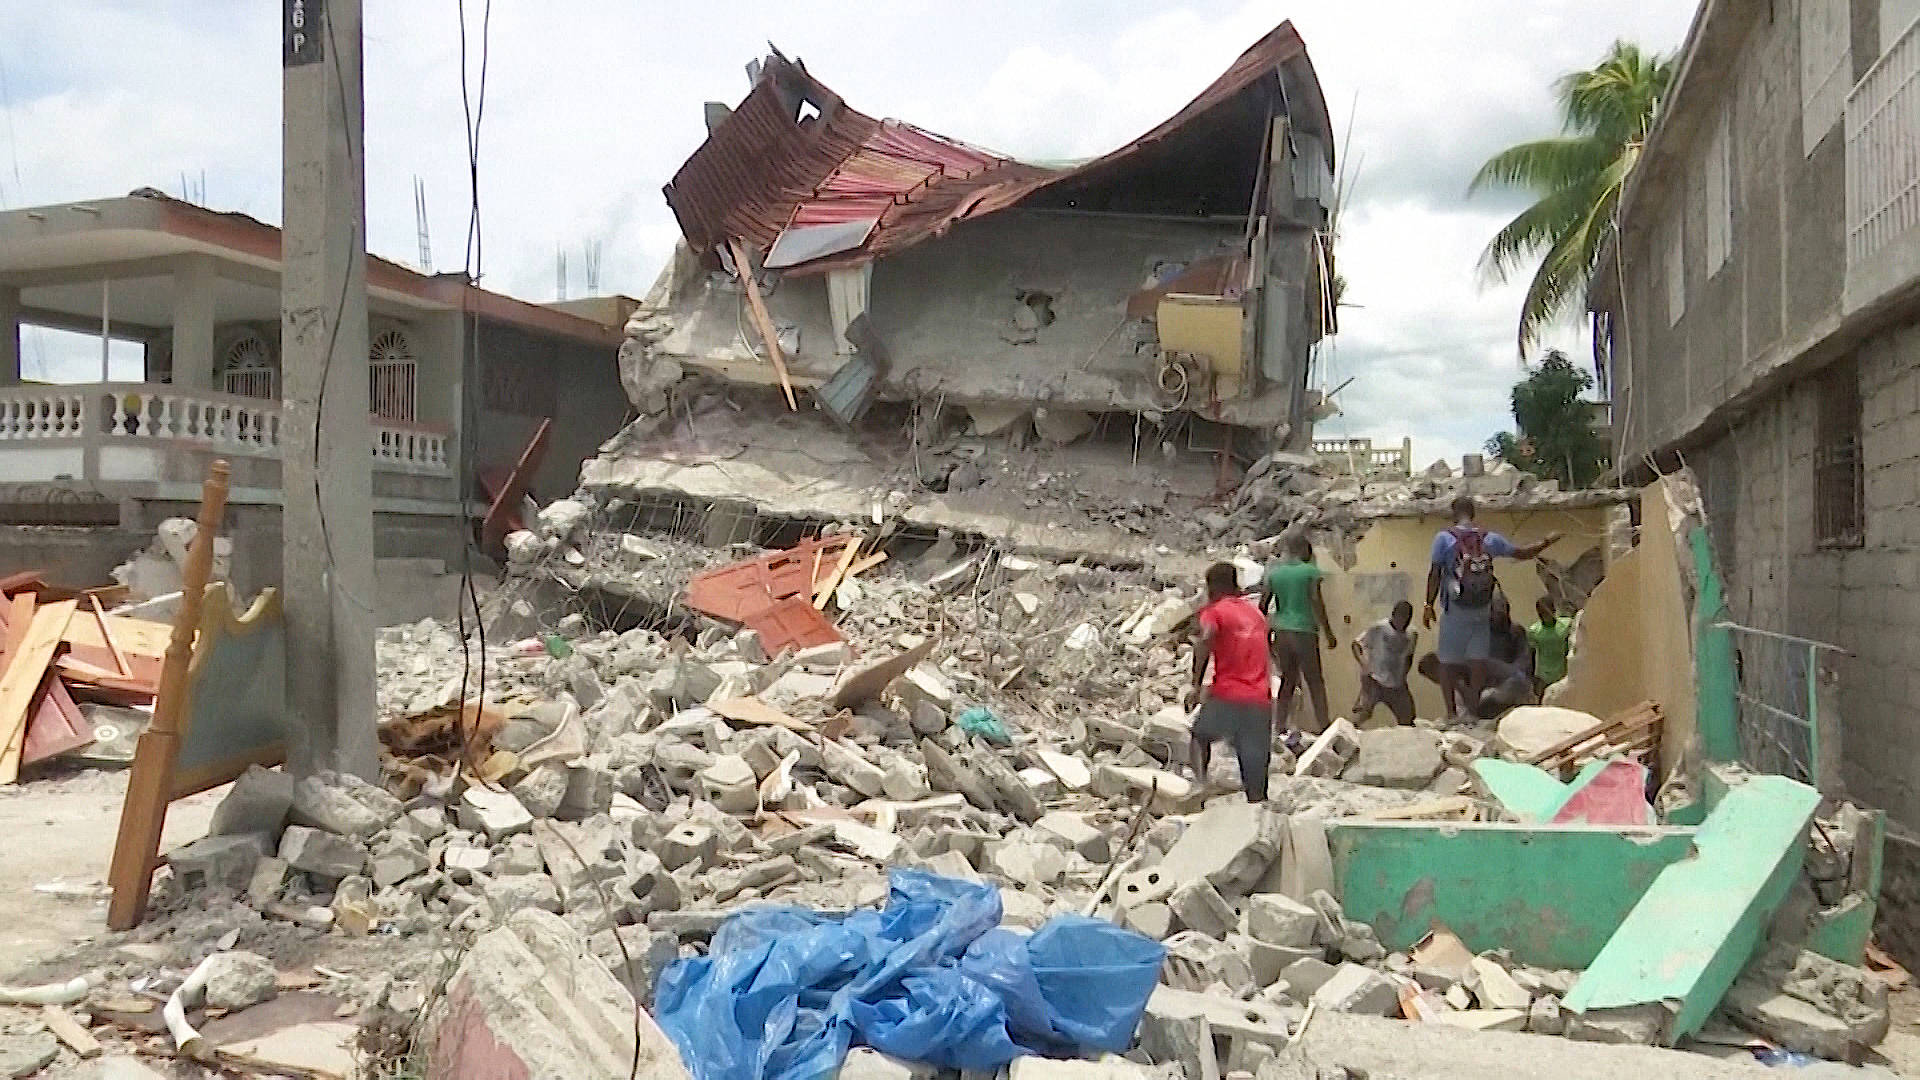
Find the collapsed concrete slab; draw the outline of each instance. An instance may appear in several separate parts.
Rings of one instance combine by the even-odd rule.
[[[1695,834],[1693,856],[1664,869],[1575,985],[1565,1004],[1572,1013],[1664,1003],[1673,1015],[1663,1038],[1669,1042],[1699,1030],[1754,953],[1769,920],[1802,868],[1806,831],[1820,800],[1818,791],[1783,777],[1760,775],[1729,790]]]
[[[675,1048],[646,1012],[638,1011],[631,994],[592,953],[585,939],[557,915],[523,908],[507,917],[505,924],[478,937],[448,983],[444,1000],[429,1019],[426,1043],[429,1049],[427,1080],[470,1080],[475,1077],[579,1077],[588,1080],[620,1080],[634,1074],[637,1026],[639,1075],[660,1080],[691,1080]]]

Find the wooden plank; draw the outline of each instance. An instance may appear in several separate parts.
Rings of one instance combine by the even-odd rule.
[[[95,1058],[102,1053],[102,1046],[76,1019],[59,1006],[47,1005],[42,1008],[41,1019],[48,1030],[83,1060]]]
[[[110,930],[126,930],[138,924],[144,917],[166,813],[178,780],[174,775],[189,686],[189,668],[213,558],[213,539],[219,534],[229,488],[230,468],[224,460],[213,461],[204,484],[196,533],[184,568],[181,606],[171,630],[153,720],[139,738],[121,814],[108,877],[112,890],[107,919]]]
[[[18,649],[9,651],[7,667],[0,679],[0,783],[16,783],[25,741],[26,727],[34,702],[67,625],[78,605],[77,601],[69,600],[36,609],[32,621]],[[10,625],[10,639],[15,629]]]
[[[124,653],[115,639],[111,627],[106,620],[104,610],[98,598],[88,593],[87,599],[95,621],[113,659],[117,673],[124,676],[131,674],[131,668]]]
[[[20,760],[23,765],[33,764],[91,744],[93,740],[92,731],[63,681],[51,671],[44,678],[34,711],[28,722]]]
[[[880,551],[859,560],[850,567],[842,579],[842,583],[857,576],[867,570],[884,563],[889,557],[889,552]]]
[[[747,697],[711,700],[706,707],[723,718],[755,726],[774,726],[783,727],[801,734],[813,734],[816,730],[815,726],[795,718],[756,697]]]
[[[37,604],[36,596],[31,593],[20,593],[12,596],[6,619],[7,631],[4,640],[4,647],[0,649],[0,655],[10,656],[17,652],[25,639],[34,617]]]
[[[813,599],[813,607],[817,610],[823,610],[857,555],[860,548],[865,543],[865,536],[859,536],[846,546],[836,567],[826,580],[817,586]]]
[[[755,277],[740,240],[728,239],[729,248],[748,301],[752,317],[768,350],[770,360],[778,376],[790,410],[797,412],[797,403],[774,325],[760,295]]]
[[[0,594],[9,597],[21,592],[37,593],[45,587],[43,571],[29,570],[18,572],[0,577]]]
[[[141,656],[158,659],[164,656],[171,631],[168,624],[131,616],[108,614],[105,618],[117,644],[137,670]],[[64,638],[70,645],[106,651],[107,643],[93,619],[76,619],[71,622]],[[102,666],[111,661],[102,656]]]
[[[1649,723],[1658,722],[1662,715],[1658,706],[1650,701],[1574,734],[1528,758],[1524,763],[1536,765],[1565,753],[1604,735],[1624,723]]]
[[[508,530],[508,521],[517,511],[519,500],[544,459],[552,427],[552,419],[544,417],[501,487],[495,494],[483,519],[480,538],[482,550],[490,552],[500,549]]]

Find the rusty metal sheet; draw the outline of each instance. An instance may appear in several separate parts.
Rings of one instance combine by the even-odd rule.
[[[870,260],[944,234],[955,222],[1013,207],[1040,190],[1117,166],[1264,80],[1275,79],[1280,66],[1298,61],[1308,84],[1303,108],[1324,132],[1333,128],[1302,40],[1290,22],[1283,22],[1244,52],[1224,73],[1170,119],[1125,146],[1071,169],[1044,168],[1014,161],[901,122],[877,120],[856,110],[802,68],[774,52],[751,92],[681,167],[663,191],[687,239],[697,251],[710,251],[736,237],[765,251],[790,223],[814,224],[870,214],[885,200],[879,221],[861,246],[796,265],[791,272],[812,273]]]

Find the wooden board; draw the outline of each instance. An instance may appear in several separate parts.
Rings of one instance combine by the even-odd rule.
[[[36,609],[31,624],[17,650],[10,651],[5,672],[0,675],[0,783],[16,783],[25,741],[26,727],[34,700],[78,603],[68,600]]]
[[[481,533],[481,549],[490,552],[499,550],[510,529],[518,523],[518,504],[544,459],[546,453],[552,425],[552,418],[543,418],[512,469],[495,492],[482,522]]]
[[[755,631],[759,636],[762,648],[769,657],[777,657],[783,652],[843,641],[844,637],[823,613],[800,595],[783,599],[760,611],[752,613],[741,620],[744,626]]]
[[[750,725],[784,727],[801,734],[812,734],[817,730],[814,726],[790,716],[756,697],[749,696],[740,698],[716,699],[707,703],[707,708],[723,718]]]
[[[33,764],[89,745],[94,741],[91,728],[65,684],[55,673],[50,672],[45,676],[33,713],[28,722],[21,760],[22,765]]]
[[[791,411],[797,411],[797,403],[774,325],[761,297],[753,271],[740,241],[736,239],[728,239],[729,246],[736,270],[747,297],[752,318],[761,335]]]
[[[108,614],[105,620],[121,650],[138,673],[139,658],[145,657],[157,662],[164,657],[171,629],[168,624],[129,616]],[[77,649],[82,647],[97,650],[104,661],[101,666],[112,668],[111,653],[95,619],[73,619],[62,638]]]
[[[805,541],[788,550],[736,562],[697,574],[688,582],[687,601],[690,606],[716,618],[737,622],[788,597],[805,595],[810,603],[815,585],[815,563],[838,558],[854,538],[846,535]]]

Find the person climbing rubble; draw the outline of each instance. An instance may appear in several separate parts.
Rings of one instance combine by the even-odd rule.
[[[1232,744],[1248,802],[1261,803],[1266,800],[1268,767],[1271,750],[1268,626],[1259,608],[1239,588],[1237,567],[1225,562],[1212,564],[1205,573],[1208,602],[1196,616],[1198,635],[1193,652],[1193,691],[1199,708],[1191,733],[1191,764],[1196,782],[1204,784],[1208,776],[1213,743],[1225,740]]]
[[[1314,733],[1324,732],[1331,722],[1317,639],[1322,633],[1328,650],[1338,648],[1321,591],[1326,572],[1315,563],[1310,539],[1302,532],[1287,539],[1285,557],[1264,573],[1261,610],[1269,610],[1271,656],[1282,680],[1274,705],[1273,726],[1277,731],[1288,727],[1294,693],[1304,685],[1314,712]]]
[[[1359,695],[1353,707],[1353,722],[1364,726],[1381,703],[1387,706],[1399,724],[1405,725],[1413,723],[1415,709],[1412,694],[1407,681],[1419,635],[1409,630],[1414,612],[1410,602],[1403,600],[1396,604],[1388,618],[1371,626],[1350,644],[1361,669]]]
[[[1493,571],[1494,559],[1503,558],[1531,561],[1562,537],[1557,531],[1533,545],[1517,546],[1501,534],[1489,531],[1475,524],[1477,505],[1471,497],[1462,495],[1452,502],[1453,524],[1437,532],[1431,550],[1422,625],[1432,628],[1438,620],[1436,651],[1440,667],[1442,692],[1449,716],[1466,720],[1483,692],[1490,684],[1491,610],[1499,585]]]

